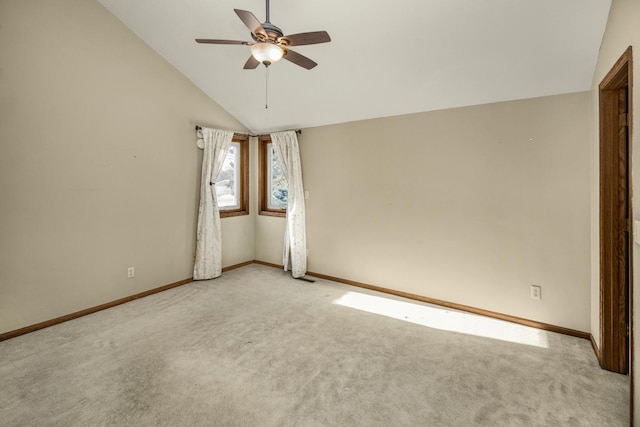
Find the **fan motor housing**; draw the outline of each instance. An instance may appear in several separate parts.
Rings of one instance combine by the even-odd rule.
[[[278,27],[274,25],[269,22],[262,23],[263,28],[267,34],[269,39],[275,43],[280,38],[284,35],[283,31]],[[252,34],[253,39],[258,42],[263,42],[267,40],[261,40],[260,41],[261,37],[257,37]]]

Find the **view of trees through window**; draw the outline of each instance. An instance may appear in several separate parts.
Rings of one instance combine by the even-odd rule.
[[[288,186],[280,165],[273,149],[273,145],[269,143],[267,164],[269,165],[268,170],[268,182],[269,186],[268,191],[268,207],[271,209],[286,209],[287,205]]]
[[[219,209],[223,210],[228,209],[235,209],[239,208],[240,204],[239,186],[240,180],[240,143],[232,143],[216,181],[215,187],[217,200]]]

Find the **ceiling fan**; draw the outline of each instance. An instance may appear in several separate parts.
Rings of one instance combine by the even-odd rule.
[[[285,35],[281,29],[270,22],[269,11],[269,0],[266,0],[266,20],[262,23],[249,11],[234,9],[234,11],[251,32],[253,41],[245,41],[210,39],[195,39],[196,43],[212,44],[243,45],[251,47],[251,55],[244,65],[243,69],[256,69],[261,62],[266,67],[283,58],[306,69],[312,69],[318,64],[305,56],[297,53],[288,47],[323,43],[332,41],[327,31],[317,31]]]

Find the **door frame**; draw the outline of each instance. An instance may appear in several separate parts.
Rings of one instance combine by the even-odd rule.
[[[628,373],[632,362],[633,353],[632,314],[632,254],[633,244],[632,240],[631,181],[632,64],[632,49],[630,45],[599,84],[599,114],[600,136],[599,145],[600,161],[600,194],[599,198],[600,224],[600,362],[601,368],[624,374]],[[618,101],[618,94],[626,88],[627,142],[623,145],[620,141],[621,112],[623,107]],[[620,169],[620,162],[625,162],[625,177],[621,180]],[[626,259],[621,259],[621,251],[626,252]],[[626,185],[620,183],[626,180]],[[620,218],[623,213],[626,218]]]

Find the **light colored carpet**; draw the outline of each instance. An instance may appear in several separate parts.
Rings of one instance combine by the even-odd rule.
[[[127,426],[462,426],[537,425],[628,426],[629,378],[600,370],[588,341],[459,313],[322,280],[312,284],[293,280],[283,272],[256,264],[228,272],[214,281],[193,283],[27,335],[0,343],[0,424],[4,426],[87,426],[102,425]],[[473,334],[493,336],[502,331],[527,345]],[[448,319],[453,326],[440,324]]]

